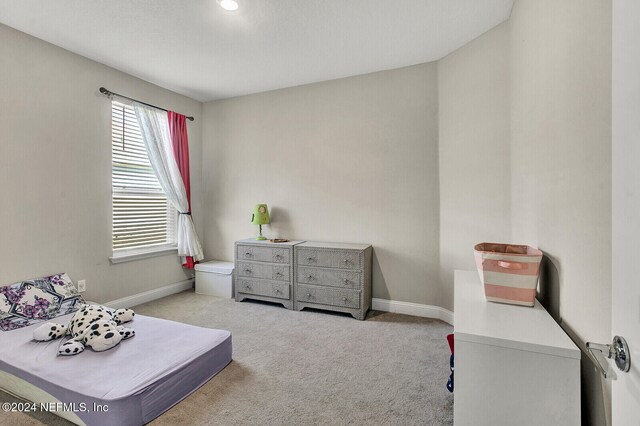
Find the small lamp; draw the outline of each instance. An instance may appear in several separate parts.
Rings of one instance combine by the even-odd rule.
[[[262,234],[262,224],[270,224],[270,218],[268,210],[267,204],[258,204],[254,207],[254,211],[252,217],[252,223],[258,225],[259,225],[259,235],[255,240],[267,240]]]

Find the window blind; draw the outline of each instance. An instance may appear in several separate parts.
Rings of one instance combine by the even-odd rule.
[[[113,100],[112,105],[112,211],[113,223],[112,242],[114,251],[176,244],[176,211],[166,198],[151,166],[134,110],[131,106]]]

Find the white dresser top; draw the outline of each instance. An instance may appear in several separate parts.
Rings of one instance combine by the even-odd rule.
[[[368,244],[362,244],[340,243],[316,242],[312,241],[308,241],[299,245],[299,247],[328,248],[340,249],[353,250],[364,250],[371,246]]]
[[[536,299],[535,307],[528,307],[489,302],[485,300],[483,287],[480,281],[477,271],[463,271],[455,270],[454,321],[454,332],[456,340],[485,344],[496,346],[542,353],[569,358],[580,359],[582,353],[562,329],[540,304]]]

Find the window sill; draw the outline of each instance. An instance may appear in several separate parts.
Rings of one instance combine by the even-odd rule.
[[[172,253],[177,254],[177,246],[173,245],[171,246],[163,246],[147,248],[124,250],[114,254],[109,259],[112,264],[116,264],[140,260],[170,254]]]

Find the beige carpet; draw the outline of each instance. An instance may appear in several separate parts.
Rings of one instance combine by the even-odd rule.
[[[233,337],[233,362],[219,374],[183,401],[151,423],[155,426],[183,424],[188,425],[298,425],[302,424],[449,425],[453,423],[453,396],[446,389],[449,352],[445,337],[453,328],[442,321],[371,311],[366,321],[357,321],[349,316],[315,311],[294,312],[275,305],[247,301],[240,303],[228,300],[184,292],[135,307],[137,313],[169,319],[200,326],[231,330]],[[0,413],[0,425],[69,425],[66,421],[48,413]],[[14,401],[11,396],[0,392],[0,401]]]

